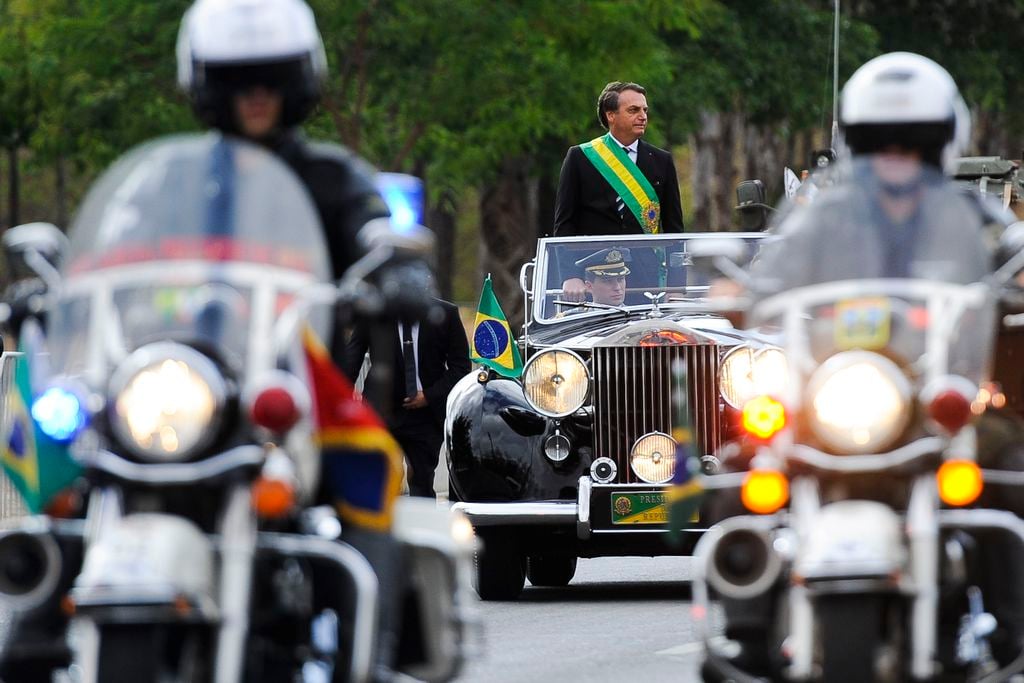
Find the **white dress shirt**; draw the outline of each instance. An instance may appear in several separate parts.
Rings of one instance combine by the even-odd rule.
[[[611,136],[613,141],[626,151],[627,154],[631,161],[635,164],[637,160],[638,140],[634,140],[631,145],[625,145],[620,142],[613,136]],[[625,207],[624,202],[621,197],[616,196],[616,207],[620,214],[623,214]]]

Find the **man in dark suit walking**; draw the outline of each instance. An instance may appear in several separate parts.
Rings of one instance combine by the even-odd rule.
[[[599,122],[609,132],[600,138],[570,148],[562,166],[555,204],[554,235],[559,236],[682,232],[684,228],[677,176],[671,154],[642,140],[648,121],[648,108],[645,89],[637,83],[616,82],[608,83],[599,97],[597,109]],[[585,292],[582,277],[568,277],[563,285],[563,296],[568,300],[582,300]]]
[[[433,482],[442,440],[447,397],[456,382],[470,371],[469,346],[457,307],[449,302],[436,300],[444,314],[437,324],[427,321],[400,321],[396,326],[391,347],[370,349],[371,367],[367,382],[372,381],[375,366],[380,367],[380,353],[391,353],[392,386],[390,410],[382,411],[387,415],[389,429],[404,451],[410,469],[409,482],[410,495],[435,498]],[[369,331],[357,325],[345,349],[343,370],[353,379],[357,376],[370,343]]]

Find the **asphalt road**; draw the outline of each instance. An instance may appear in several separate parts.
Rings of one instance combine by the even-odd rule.
[[[479,607],[484,625],[483,651],[465,667],[459,683],[544,683],[548,681],[610,683],[698,681],[699,652],[690,617],[689,557],[663,557],[659,558],[605,558],[580,561],[575,578],[567,588],[536,588],[528,585],[517,602],[481,602]]]

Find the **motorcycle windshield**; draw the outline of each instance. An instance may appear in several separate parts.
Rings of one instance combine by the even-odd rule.
[[[98,376],[135,348],[157,341],[177,341],[207,348],[242,371],[252,351],[272,338],[274,321],[304,287],[329,280],[330,272],[325,242],[316,210],[305,188],[286,165],[258,146],[213,134],[174,137],[149,143],[128,153],[100,178],[88,194],[69,232],[70,244],[59,300],[52,317],[49,338],[56,368],[66,373],[90,369]],[[323,336],[326,321],[314,326]]]
[[[831,182],[803,206],[792,205],[776,229],[778,238],[766,242],[750,268],[753,282],[764,297],[753,309],[754,324],[769,324],[783,329],[787,345],[798,355],[810,356],[809,368],[841,351],[857,349],[877,351],[892,358],[913,375],[958,374],[977,382],[985,378],[994,330],[994,297],[985,282],[993,267],[977,204],[949,182],[936,168],[901,154],[862,156],[829,176]]]
[[[816,367],[837,353],[854,350],[874,351],[888,357],[904,369],[910,378],[923,380],[943,375],[958,375],[977,383],[987,379],[995,325],[995,302],[984,284],[960,285],[923,280],[896,280],[888,279],[839,282],[792,290],[784,301],[779,297],[764,302],[759,312],[771,314],[761,321],[781,328],[787,354],[796,359],[810,359],[799,366],[809,369]]]

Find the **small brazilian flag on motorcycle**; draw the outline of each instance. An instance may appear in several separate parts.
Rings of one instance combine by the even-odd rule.
[[[686,363],[681,359],[676,359],[672,366],[673,388],[671,400],[674,411],[672,435],[676,443],[676,465],[670,487],[666,491],[665,497],[668,510],[668,539],[674,546],[682,540],[682,530],[693,525],[697,518],[705,492],[701,482],[700,464],[693,445],[693,436],[689,414],[687,394],[688,387]]]
[[[41,334],[32,334],[35,330],[27,325],[17,354],[5,353],[0,358],[0,384],[3,388],[3,405],[0,431],[3,435],[0,462],[4,473],[20,494],[29,512],[35,514],[43,511],[54,498],[72,484],[82,472],[80,466],[71,458],[67,444],[55,441],[41,429],[31,413],[34,399],[33,378],[40,372],[34,365],[40,361]]]
[[[519,350],[506,318],[493,292],[490,275],[484,281],[476,316],[472,339],[471,360],[485,365],[504,377],[517,378],[522,374],[523,365]]]

